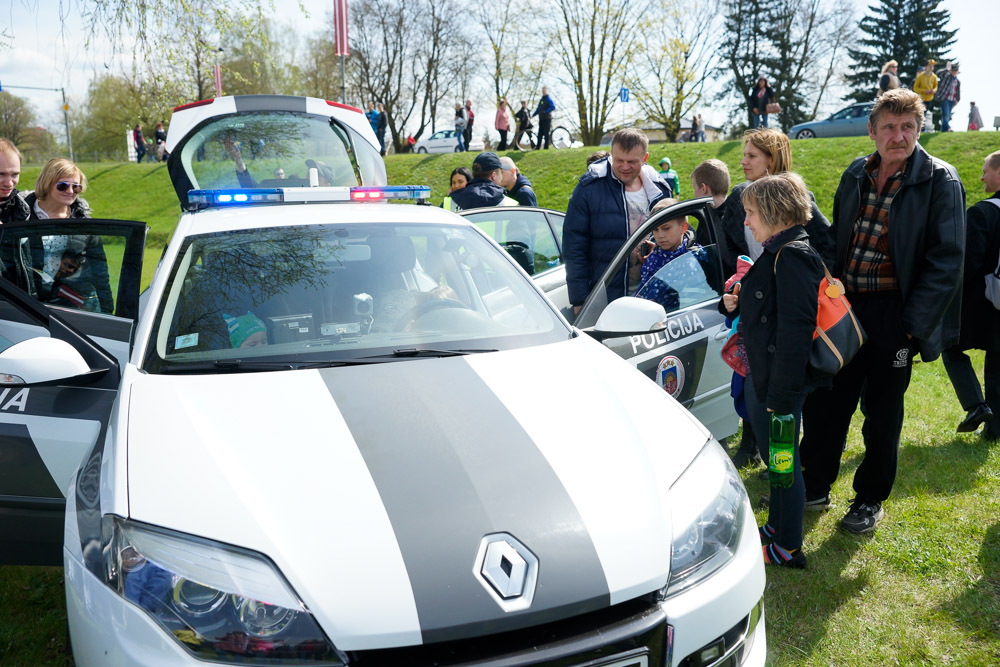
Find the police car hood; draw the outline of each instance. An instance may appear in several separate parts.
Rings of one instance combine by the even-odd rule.
[[[671,541],[668,489],[710,437],[707,431],[655,384],[598,343],[583,337],[552,345],[460,357],[419,359],[344,368],[203,376],[136,375],[129,391],[128,462],[129,515],[134,519],[258,551],[271,558],[340,650],[355,650],[447,640],[509,630],[579,614],[657,590],[667,582]],[[485,537],[506,533],[539,562],[530,606],[505,612],[476,567]]]

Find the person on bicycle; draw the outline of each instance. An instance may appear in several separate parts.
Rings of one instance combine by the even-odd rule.
[[[533,125],[531,119],[531,115],[528,109],[526,100],[521,100],[521,107],[515,115],[515,119],[517,123],[517,129],[513,144],[516,147],[520,147],[520,142],[523,135],[527,132],[532,129]],[[534,149],[536,147],[533,141],[530,146]]]

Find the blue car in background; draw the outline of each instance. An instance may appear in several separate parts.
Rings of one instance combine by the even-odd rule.
[[[816,120],[796,125],[789,130],[788,136],[793,139],[811,139],[821,137],[833,137],[864,136],[868,134],[867,122],[869,114],[873,106],[873,101],[854,104],[840,110],[824,120]]]

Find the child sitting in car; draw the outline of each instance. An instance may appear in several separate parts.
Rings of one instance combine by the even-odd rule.
[[[653,230],[653,238],[655,246],[646,257],[641,267],[639,288],[635,296],[658,302],[669,312],[679,307],[679,295],[675,289],[662,280],[650,280],[665,266],[685,253],[693,252],[699,262],[703,261],[704,251],[701,246],[693,242],[693,235],[689,233],[689,226],[685,216],[665,221]],[[651,211],[651,215],[677,203],[676,199],[666,198],[657,203]],[[704,280],[704,273],[698,268],[699,273],[698,280]]]

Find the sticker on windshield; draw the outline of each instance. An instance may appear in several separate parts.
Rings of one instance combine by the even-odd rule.
[[[679,395],[683,388],[684,384],[684,367],[680,360],[674,356],[667,356],[661,360],[658,366],[656,378],[658,383],[670,395],[675,398]]]
[[[184,348],[196,346],[198,343],[199,333],[193,333],[191,334],[176,336],[174,349],[179,350]]]

